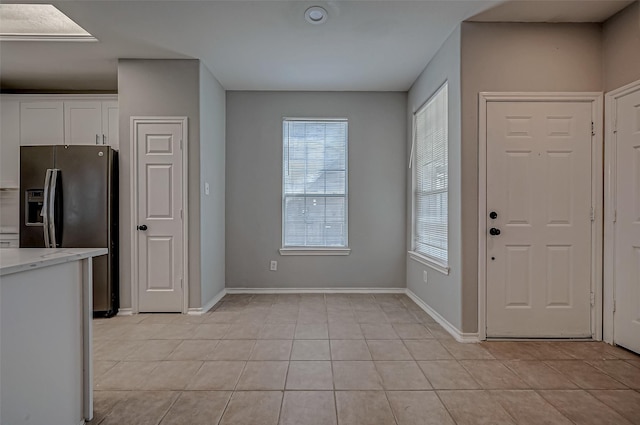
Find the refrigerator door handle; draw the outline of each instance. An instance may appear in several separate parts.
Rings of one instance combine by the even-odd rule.
[[[51,169],[51,180],[50,184],[51,188],[50,192],[49,209],[49,221],[51,248],[57,248],[56,229],[55,224],[56,220],[55,216],[56,212],[57,180],[60,169]]]
[[[50,248],[49,229],[49,210],[48,208],[49,200],[50,184],[52,169],[47,169],[46,172],[44,185],[44,189],[43,206],[40,214],[43,218],[43,225],[44,243],[46,248]]]

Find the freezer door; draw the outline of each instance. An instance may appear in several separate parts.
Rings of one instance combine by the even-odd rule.
[[[20,247],[27,248],[45,248],[44,233],[44,228],[41,215],[44,199],[45,181],[47,170],[54,167],[54,146],[20,146]]]

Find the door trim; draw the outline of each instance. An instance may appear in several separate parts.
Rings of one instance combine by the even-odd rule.
[[[603,289],[602,281],[603,225],[603,167],[603,130],[602,126],[603,106],[603,93],[597,92],[479,92],[478,134],[479,143],[478,160],[479,169],[478,194],[478,332],[480,340],[486,340],[486,307],[487,295],[486,266],[487,254],[486,250],[487,230],[486,222],[487,170],[487,102],[586,102],[592,104],[592,122],[594,123],[592,139],[592,205],[594,209],[594,219],[592,223],[592,244],[591,289],[594,296],[594,305],[591,310],[591,328],[592,338],[596,340],[602,340],[602,331],[603,313],[602,309]]]
[[[139,302],[138,261],[137,257],[138,247],[137,233],[134,228],[138,215],[138,184],[137,171],[138,167],[137,160],[137,129],[139,124],[182,124],[182,177],[183,241],[182,251],[183,263],[183,297],[182,314],[188,314],[189,290],[188,269],[189,271],[188,254],[188,181],[188,117],[147,117],[131,116],[130,121],[131,136],[130,134],[131,145],[130,149],[131,159],[130,171],[131,175],[131,184],[130,189],[131,195],[131,228],[130,241],[132,253],[131,272],[131,288],[132,314],[139,313]]]
[[[605,161],[605,180],[604,195],[605,203],[604,218],[604,269],[603,302],[604,313],[603,322],[603,340],[613,345],[615,333],[614,325],[615,275],[614,258],[615,228],[613,218],[616,205],[615,186],[617,167],[616,161],[617,125],[616,103],[619,98],[640,90],[640,80],[631,83],[606,93],[605,94],[605,113],[604,117],[605,133],[605,145],[604,149]]]

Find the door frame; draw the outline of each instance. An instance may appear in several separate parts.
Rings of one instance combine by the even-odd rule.
[[[605,98],[605,113],[604,117],[605,133],[605,145],[604,149],[605,161],[605,183],[604,192],[605,206],[604,215],[605,219],[604,226],[604,280],[603,301],[604,313],[603,340],[608,343],[613,344],[615,335],[614,319],[615,287],[614,247],[615,239],[614,212],[616,208],[615,186],[617,167],[616,158],[617,136],[617,122],[616,103],[619,98],[640,90],[640,80],[631,83],[606,93]]]
[[[135,315],[139,310],[138,239],[136,230],[133,228],[138,219],[138,178],[137,129],[140,124],[182,124],[182,130],[182,206],[183,214],[182,221],[183,241],[182,252],[183,262],[182,313],[187,315],[189,306],[188,253],[188,169],[188,117],[164,116],[133,116],[130,118],[131,140],[130,152],[131,156],[130,172],[131,176],[130,196],[131,202],[131,229],[130,240],[132,253],[131,272],[131,289],[132,311]]]
[[[592,257],[591,274],[592,306],[591,311],[591,330],[592,338],[596,340],[602,340],[602,321],[603,317],[602,306],[603,287],[602,282],[603,222],[603,119],[603,94],[599,92],[479,92],[478,138],[479,145],[478,158],[479,171],[478,192],[478,332],[480,340],[487,340],[486,328],[487,298],[486,264],[487,258],[486,244],[487,240],[486,210],[487,206],[487,106],[488,102],[579,102],[592,103],[592,180],[591,185],[592,191],[591,200],[593,208],[591,259]]]

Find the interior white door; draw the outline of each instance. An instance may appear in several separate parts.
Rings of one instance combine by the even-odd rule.
[[[486,285],[487,313],[486,331],[488,337],[591,337],[591,188],[592,108],[590,102],[488,102],[487,107],[487,246]]]
[[[94,145],[103,144],[102,131],[102,107],[100,101],[93,101],[80,100],[76,101],[64,101],[65,131],[65,144],[70,145]]]
[[[616,106],[617,127],[616,140],[616,159],[615,200],[616,220],[614,224],[614,274],[616,309],[614,315],[614,342],[640,354],[640,89],[617,99]]]
[[[183,196],[182,123],[136,123],[138,221],[137,225],[138,245],[138,289],[139,293],[138,306],[140,312],[181,312],[183,304],[183,257],[184,241],[182,215]]]

